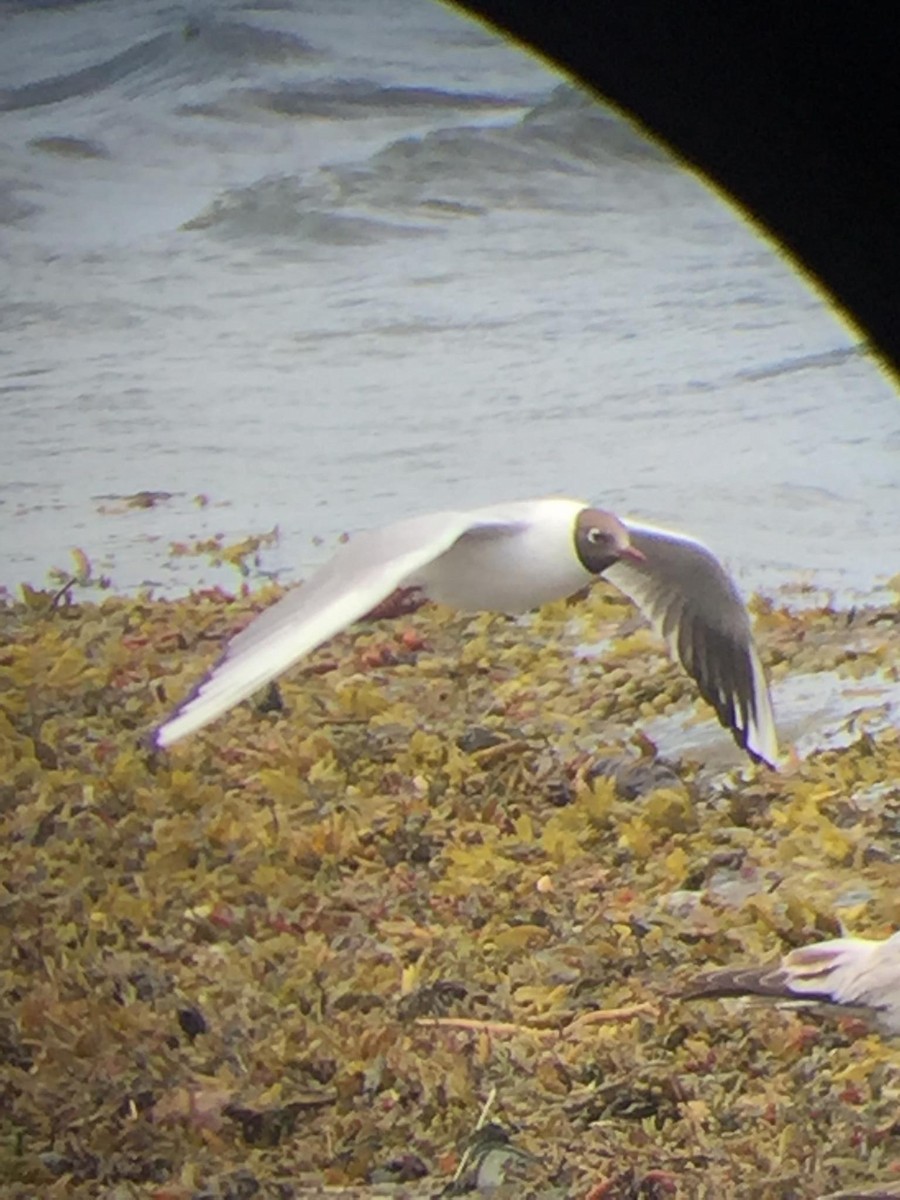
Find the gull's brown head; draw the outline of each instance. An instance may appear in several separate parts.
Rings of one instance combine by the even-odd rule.
[[[579,514],[576,520],[574,540],[576,553],[580,562],[590,574],[599,575],[610,566],[621,560],[643,561],[645,557],[641,551],[632,545],[628,530],[618,518],[611,513],[592,508],[585,508]]]

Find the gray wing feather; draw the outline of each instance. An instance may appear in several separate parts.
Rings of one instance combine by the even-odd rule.
[[[746,967],[724,968],[707,972],[690,983],[682,993],[684,999],[738,997],[750,995],[780,999],[798,999],[798,994],[791,989],[789,977],[779,962],[760,967]],[[832,996],[826,991],[816,994],[804,993],[802,998],[806,1000],[832,1001]]]
[[[670,532],[625,521],[633,545],[645,555],[645,561],[622,560],[606,570],[604,576],[631,598],[665,639],[672,654],[696,682],[701,695],[713,706],[722,725],[730,730],[737,744],[754,758],[775,766],[778,756],[777,739],[767,681],[754,644],[747,609],[737,587],[715,556],[699,542]]]
[[[882,941],[848,937],[816,943],[793,950],[778,963],[717,969],[698,976],[682,993],[684,999],[748,996],[757,996],[797,1002],[862,1007],[873,1010],[882,1024],[893,1033],[900,1032],[900,933]]]

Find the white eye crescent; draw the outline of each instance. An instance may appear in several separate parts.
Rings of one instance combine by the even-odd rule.
[[[593,527],[588,530],[587,539],[591,544],[598,544],[606,539],[602,530],[597,527]]]

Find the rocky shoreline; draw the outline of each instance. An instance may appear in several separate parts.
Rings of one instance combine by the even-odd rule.
[[[900,926],[900,620],[895,606],[795,608],[770,599],[753,602],[759,645],[777,693],[803,679],[844,706],[786,713],[786,765],[778,774],[744,759],[626,603],[600,587],[580,603],[556,604],[525,620],[456,617],[434,608],[360,625],[328,644],[266,694],[165,754],[150,750],[145,736],[215,656],[223,640],[276,593],[235,599],[215,589],[178,600],[33,592],[0,608],[0,782],[3,1017],[0,1021],[0,1172],[10,1197],[192,1198],[325,1195],[437,1195],[449,1183],[489,1093],[493,1119],[537,1162],[511,1162],[500,1196],[812,1197],[898,1175],[898,1051],[854,1016],[826,1019],[746,1002],[682,1004],[679,984],[702,967],[764,958],[842,929],[878,937]]]

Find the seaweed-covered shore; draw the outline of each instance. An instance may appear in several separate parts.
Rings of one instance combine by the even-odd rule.
[[[687,681],[619,598],[599,588],[579,604],[555,604],[523,623],[427,608],[399,620],[365,622],[325,646],[268,693],[164,754],[147,749],[146,735],[216,655],[223,639],[275,593],[234,600],[215,590],[174,601],[32,592],[0,608],[0,907],[2,911],[0,1042],[0,1177],[4,1195],[179,1200],[438,1194],[448,1185],[489,1095],[491,1119],[538,1162],[512,1162],[498,1194],[621,1200],[637,1196],[803,1198],[900,1177],[900,1050],[852,1015],[824,1018],[762,1005],[680,1002],[679,985],[707,966],[766,957],[841,929],[880,936],[900,926],[900,738],[883,691],[900,680],[900,626],[896,607],[792,609],[770,601],[755,603],[760,650],[774,680],[829,671],[859,697],[841,744],[796,757],[779,773],[748,764],[716,770],[691,754],[661,756],[646,732],[660,716],[711,720]],[[600,660],[585,659],[580,647],[603,638]]]

